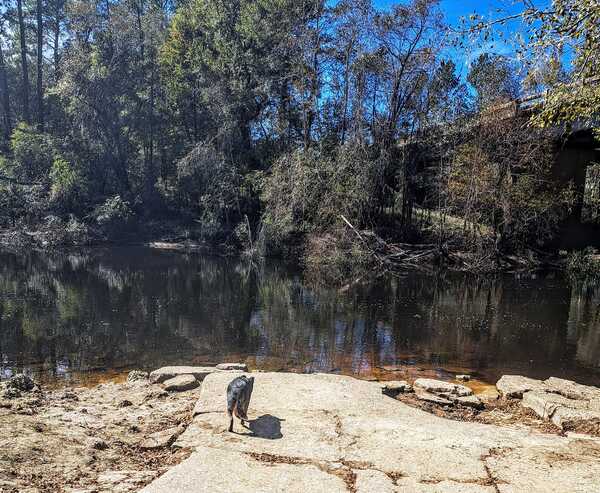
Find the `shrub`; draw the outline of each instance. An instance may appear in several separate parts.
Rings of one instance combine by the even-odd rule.
[[[354,144],[347,144],[331,156],[312,149],[305,151],[300,150],[282,157],[274,165],[264,191],[264,197],[266,204],[265,223],[268,228],[270,240],[277,244],[286,242],[295,235],[330,230],[332,225],[340,223],[340,215],[347,217],[355,226],[362,227],[370,223],[379,207],[384,173],[387,163],[386,159],[372,155],[368,148]]]
[[[79,169],[71,163],[62,158],[58,157],[54,160],[50,174],[51,185],[50,192],[50,198],[53,205],[62,211],[69,211],[77,208],[81,209],[81,203],[84,199],[86,195],[86,186],[85,181]]]
[[[13,155],[13,176],[23,181],[40,182],[47,182],[47,178],[56,154],[56,146],[49,135],[38,131],[34,127],[21,123],[15,128],[12,134],[10,144]]]
[[[169,181],[162,180],[159,187],[165,199],[181,212],[189,215],[201,225],[200,236],[205,240],[212,242],[227,240],[235,235],[236,226],[245,220],[245,216],[254,217],[259,207],[257,199],[257,190],[260,186],[260,175],[255,173],[244,173],[244,168],[232,158],[209,143],[201,143],[177,163],[175,176]]]
[[[124,200],[118,195],[109,198],[101,205],[96,208],[93,215],[97,223],[110,235],[116,234],[122,232],[129,224],[133,217],[133,213],[128,202]]]
[[[600,257],[595,249],[591,247],[589,247],[581,251],[575,251],[570,254],[567,259],[567,270],[571,278],[575,280],[600,280]]]

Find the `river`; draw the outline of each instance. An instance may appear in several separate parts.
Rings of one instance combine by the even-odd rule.
[[[127,370],[137,368],[153,369],[167,364],[211,364],[227,361],[247,361],[252,368],[306,372],[334,372],[366,378],[401,379],[422,376],[451,379],[455,374],[469,372],[480,382],[493,383],[501,374],[516,373],[538,378],[557,376],[600,385],[600,290],[578,289],[556,273],[543,275],[505,275],[487,279],[449,272],[435,276],[412,272],[399,277],[383,277],[342,290],[315,286],[305,281],[299,270],[271,260],[260,266],[241,260],[130,247],[96,249],[75,253],[0,253],[0,380],[22,370],[51,385],[91,384],[123,375]]]

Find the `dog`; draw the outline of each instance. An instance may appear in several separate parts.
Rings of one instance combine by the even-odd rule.
[[[228,432],[233,432],[234,415],[240,419],[243,427],[244,425],[244,421],[248,422],[247,413],[253,388],[254,381],[254,377],[247,378],[245,375],[236,378],[230,382],[227,388],[227,411],[230,421]]]

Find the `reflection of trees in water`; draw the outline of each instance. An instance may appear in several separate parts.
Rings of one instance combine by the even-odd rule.
[[[312,288],[280,264],[270,262],[257,269],[244,262],[128,248],[67,255],[0,254],[0,355],[20,366],[43,361],[46,367],[87,369],[102,366],[154,366],[165,363],[221,359],[226,354],[255,355],[259,363],[276,359],[281,367],[291,366],[309,371],[342,370],[368,374],[374,367],[421,360],[436,365],[460,364],[481,369],[514,368],[542,376],[560,366],[573,373],[575,360],[596,367],[600,357],[600,328],[598,320],[598,293],[581,298],[562,281],[505,277],[489,280],[452,274],[435,278],[414,274],[358,285],[342,295],[334,289]]]

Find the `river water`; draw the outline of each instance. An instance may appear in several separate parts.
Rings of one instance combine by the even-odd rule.
[[[600,291],[578,289],[557,274],[480,278],[454,273],[435,276],[413,273],[379,279],[340,290],[305,283],[301,272],[271,260],[257,267],[245,261],[127,247],[64,254],[0,253],[0,379],[24,370],[44,382],[55,384],[92,384],[136,368],[152,369],[167,364],[212,364],[224,361],[247,361],[253,369],[332,372],[368,378],[399,379],[423,376],[451,379],[458,373],[470,372],[478,381],[493,383],[501,374],[516,373],[539,378],[564,377],[595,385],[600,385]]]

